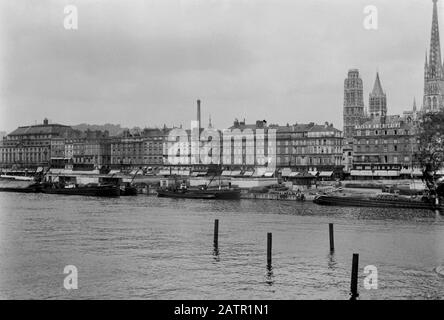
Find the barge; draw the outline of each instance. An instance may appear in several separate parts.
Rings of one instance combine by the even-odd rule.
[[[322,195],[316,196],[313,202],[320,205],[344,206],[363,207],[399,208],[404,209],[415,209],[438,210],[442,212],[444,211],[444,205],[438,204],[426,197],[408,197],[389,194],[379,194],[375,196],[355,195]]]

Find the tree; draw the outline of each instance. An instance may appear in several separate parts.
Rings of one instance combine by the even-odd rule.
[[[423,114],[420,120],[419,131],[419,149],[416,155],[417,160],[423,168],[423,179],[426,183],[430,191],[435,191],[437,186],[436,175],[437,171],[443,168],[444,154],[444,110],[440,110],[439,112],[430,112]]]

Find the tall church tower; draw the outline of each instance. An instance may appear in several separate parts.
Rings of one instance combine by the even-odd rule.
[[[373,89],[371,93],[369,95],[369,110],[370,116],[371,118],[378,117],[385,117],[387,114],[387,102],[386,95],[382,89],[381,82],[380,83],[379,73],[377,73]]]
[[[429,59],[427,61],[427,52],[424,71],[424,88],[423,111],[432,111],[444,108],[444,75],[443,71],[444,67],[442,64],[439,31],[438,19],[437,0],[433,0],[433,12],[432,21],[431,38],[429,55]]]
[[[352,142],[353,136],[354,126],[360,124],[364,117],[363,85],[362,80],[359,75],[359,71],[356,69],[352,69],[348,71],[348,76],[344,82],[344,94],[343,117],[344,128],[343,133],[346,143]]]

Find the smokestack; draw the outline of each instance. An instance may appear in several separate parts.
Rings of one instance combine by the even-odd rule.
[[[201,123],[201,110],[200,105],[201,101],[199,100],[197,100],[197,118],[199,130],[200,133]]]

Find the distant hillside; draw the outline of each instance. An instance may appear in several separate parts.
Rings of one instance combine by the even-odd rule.
[[[0,139],[1,139],[8,134],[7,133],[6,131],[5,131],[0,131]]]
[[[82,123],[82,124],[71,126],[72,128],[83,131],[90,130],[94,131],[95,130],[99,130],[103,131],[107,130],[109,132],[110,136],[114,136],[118,135],[124,131],[125,130],[127,130],[127,128],[122,128],[119,124],[115,125],[115,124],[94,125],[93,125]]]

